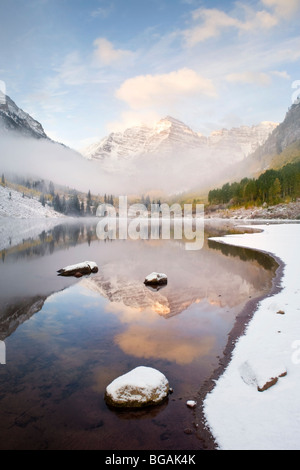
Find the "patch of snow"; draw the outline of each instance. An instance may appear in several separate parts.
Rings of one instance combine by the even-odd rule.
[[[261,301],[243,336],[237,341],[229,364],[223,374],[217,381],[214,389],[206,396],[203,406],[207,423],[216,441],[218,448],[224,450],[300,450],[300,418],[300,310],[299,255],[300,224],[269,224],[271,225],[250,226],[264,230],[260,233],[228,236],[214,239],[227,244],[255,249],[271,253],[283,262],[284,268],[281,291]],[[262,393],[258,391],[257,386],[274,377],[282,377],[273,386]],[[284,309],[286,315],[277,315],[278,309]]]
[[[96,263],[92,261],[86,261],[84,262],[83,262],[68,266],[63,268],[58,271],[61,275],[68,275],[76,274],[76,272],[80,272],[88,274],[92,272],[96,272],[98,271],[98,267]]]
[[[86,261],[84,262],[78,263],[74,265],[72,265],[68,266],[62,269],[65,271],[71,271],[77,269],[92,268],[90,269],[97,268],[97,264],[94,262],[90,261]]]

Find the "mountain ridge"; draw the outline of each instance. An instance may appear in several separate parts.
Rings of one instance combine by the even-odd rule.
[[[291,163],[299,158],[300,152],[300,102],[296,101],[288,110],[282,123],[279,124],[273,131],[264,143],[244,160],[241,165],[239,171],[239,176],[246,174],[250,176],[257,176],[264,171],[271,169],[277,169],[288,163]]]
[[[228,154],[233,154],[233,158],[235,162],[243,159],[265,142],[270,134],[279,124],[268,121],[263,122],[255,126],[242,126],[238,128],[224,129],[214,132],[207,138],[200,133],[194,131],[181,121],[170,116],[166,116],[151,127],[143,125],[131,127],[122,132],[113,132],[96,143],[89,146],[81,152],[84,157],[90,159],[97,159],[105,162],[108,158],[117,162],[119,160],[131,160],[146,154],[178,152],[183,149],[190,151],[212,151],[219,152],[224,151]]]
[[[12,131],[22,136],[31,137],[39,139],[46,139],[50,140],[46,134],[41,124],[20,108],[16,104],[9,96],[2,94],[0,104],[0,132],[2,135]]]

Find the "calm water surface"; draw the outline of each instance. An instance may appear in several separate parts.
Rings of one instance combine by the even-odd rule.
[[[0,449],[73,449],[138,450],[201,449],[201,441],[197,438],[194,412],[186,407],[186,400],[195,399],[204,381],[208,379],[218,364],[237,316],[250,298],[258,297],[270,290],[277,266],[268,256],[248,250],[228,247],[206,240],[202,251],[185,251],[183,243],[172,241],[99,241],[95,234],[95,224],[73,223],[44,230],[36,237],[25,239],[18,245],[9,244],[1,251],[0,264],[0,339],[6,343],[6,365],[0,365]],[[106,386],[117,377],[140,365],[157,368],[166,375],[174,391],[162,405],[140,411],[118,411],[108,408],[103,398]],[[55,273],[59,268],[85,260],[95,261],[99,267],[99,273],[79,279],[58,277]],[[144,277],[153,271],[165,272],[168,276],[168,286],[155,292],[143,285]]]

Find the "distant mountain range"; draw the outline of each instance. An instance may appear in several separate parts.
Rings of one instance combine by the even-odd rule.
[[[117,165],[125,160],[129,161],[138,160],[142,157],[161,155],[177,157],[183,153],[197,155],[201,158],[203,154],[211,157],[215,156],[225,165],[239,162],[254,151],[266,141],[278,124],[271,122],[264,122],[256,126],[249,127],[245,126],[229,130],[225,129],[214,132],[208,137],[194,131],[177,119],[167,116],[152,127],[146,126],[138,126],[130,128],[122,132],[113,133],[82,151],[83,156],[89,159],[101,160],[105,166]]]
[[[207,137],[193,130],[182,122],[169,116],[161,120],[151,127],[143,125],[130,128],[122,132],[114,132],[82,151],[80,156],[75,150],[69,157],[71,166],[70,179],[78,166],[81,179],[97,179],[97,175],[107,182],[111,194],[130,190],[134,194],[140,194],[149,191],[161,191],[167,194],[176,194],[189,191],[204,195],[212,188],[228,182],[237,181],[245,177],[256,177],[265,170],[271,168],[279,168],[285,164],[300,157],[300,103],[296,102],[288,111],[283,123],[265,122],[250,127],[246,126],[216,131]],[[21,109],[7,96],[0,101],[0,144],[2,135],[18,135],[29,138],[30,141],[43,141],[49,144],[54,143],[47,136],[41,124]],[[55,145],[50,149],[54,163],[57,159],[62,162],[59,152],[64,152],[63,145]],[[60,172],[61,180],[64,172]],[[99,178],[99,186],[103,185]],[[85,169],[88,173],[84,174]]]
[[[95,144],[82,151],[83,156],[88,160],[101,163],[101,168],[109,174],[133,180],[137,192],[143,191],[160,190],[173,194],[185,192],[194,189],[202,194],[221,182],[226,181],[232,176],[232,167],[237,168],[243,160],[267,140],[278,124],[270,122],[264,122],[256,126],[235,128],[230,130],[224,129],[212,133],[208,138],[194,131],[182,122],[172,117],[168,116],[151,127],[147,126],[136,126],[121,132],[112,133]]]

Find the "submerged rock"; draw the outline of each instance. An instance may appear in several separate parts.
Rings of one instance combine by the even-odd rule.
[[[168,281],[167,278],[166,274],[161,273],[153,272],[146,277],[144,283],[146,285],[155,286],[159,286],[167,284]]]
[[[69,276],[82,277],[83,275],[87,275],[93,273],[97,273],[98,271],[98,267],[96,263],[91,261],[84,261],[86,262],[79,263],[74,265],[68,266],[57,271],[59,276]]]
[[[158,370],[148,367],[140,366],[114,380],[106,389],[105,399],[108,404],[115,407],[132,408],[138,408],[152,405],[156,405],[162,402],[167,397],[169,390],[169,384],[167,378]]]

